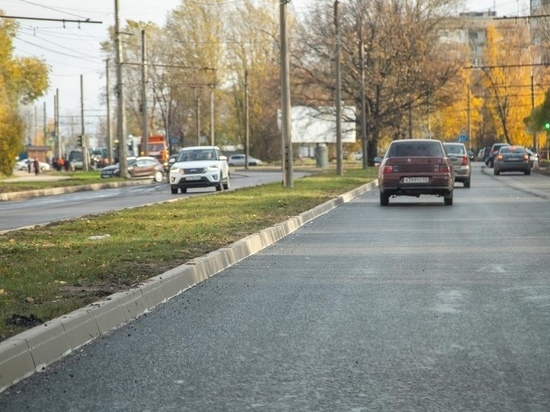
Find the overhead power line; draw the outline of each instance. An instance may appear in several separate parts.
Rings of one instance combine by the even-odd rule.
[[[2,15],[0,17],[10,19],[26,20],[47,21],[53,22],[74,23],[83,24],[87,23],[92,24],[101,24],[104,22],[100,21],[95,21],[88,19],[84,20],[62,19],[42,18],[38,17],[34,17],[14,16]]]

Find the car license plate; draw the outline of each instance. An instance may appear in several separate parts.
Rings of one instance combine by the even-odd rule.
[[[199,176],[189,176],[185,178],[187,179],[185,180],[192,181],[199,180],[202,178]]]
[[[429,177],[404,177],[403,179],[403,183],[429,183]]]

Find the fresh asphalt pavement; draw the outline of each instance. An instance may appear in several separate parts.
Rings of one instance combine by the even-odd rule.
[[[379,207],[377,189],[327,212],[276,243],[176,297],[133,322],[93,342],[46,369],[0,394],[0,411],[7,411],[468,411],[547,411],[550,404],[550,327],[550,283],[548,246],[550,242],[549,184],[540,176],[491,176],[476,168],[470,190],[457,185],[454,206],[444,206],[442,199],[428,197],[392,199],[389,207]]]

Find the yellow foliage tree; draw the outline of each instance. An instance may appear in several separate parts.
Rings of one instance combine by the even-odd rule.
[[[528,33],[526,28],[518,25],[497,28],[491,25],[487,30],[487,45],[484,53],[485,57],[483,84],[486,91],[490,112],[495,122],[499,140],[511,144],[530,146],[533,138],[528,134],[523,121],[531,112],[531,96],[525,86],[529,85],[530,73],[528,49],[525,44],[528,40]],[[501,35],[505,30],[506,36]]]
[[[0,173],[6,175],[12,174],[17,155],[21,152],[23,145],[24,123],[18,111],[20,103],[27,104],[42,96],[48,87],[48,68],[42,60],[34,58],[18,58],[13,56],[13,42],[17,29],[16,24],[6,19],[0,19]]]

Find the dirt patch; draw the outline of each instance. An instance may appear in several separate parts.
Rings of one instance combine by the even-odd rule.
[[[44,323],[43,320],[37,317],[33,314],[28,316],[24,315],[14,314],[6,320],[6,324],[11,326],[15,326],[27,328],[31,328],[38,325]]]

